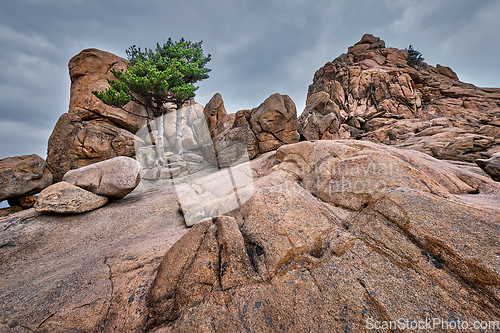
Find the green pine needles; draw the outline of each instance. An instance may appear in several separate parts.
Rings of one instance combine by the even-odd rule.
[[[158,44],[154,50],[145,48],[144,52],[133,44],[126,52],[129,62],[126,71],[111,71],[117,80],[108,80],[110,87],[104,91],[93,91],[92,93],[106,104],[112,106],[121,108],[131,101],[133,101],[146,107],[151,117],[157,117],[164,114],[163,106],[170,101],[179,107],[186,101],[195,96],[195,91],[199,88],[193,85],[198,81],[208,78],[209,69],[204,66],[212,59],[210,55],[204,56],[200,41],[195,43],[181,39],[175,42],[170,39],[163,45]]]
[[[408,51],[407,64],[412,67],[415,67],[419,65],[420,63],[424,61],[424,58],[422,57],[422,53],[417,50],[413,49],[412,45],[408,45],[410,46],[404,50]]]
[[[143,51],[134,45],[125,51],[129,61],[126,70],[111,72],[117,80],[108,80],[110,87],[103,91],[91,91],[94,95],[106,104],[147,119],[148,129],[150,133],[151,141],[156,148],[156,165],[165,165],[164,156],[164,115],[168,112],[167,103],[172,103],[176,105],[176,118],[175,151],[180,154],[183,150],[181,129],[182,123],[182,105],[188,100],[195,96],[195,92],[198,88],[194,84],[209,77],[208,73],[212,71],[204,66],[211,60],[211,55],[205,56],[202,47],[202,42],[195,42],[187,41],[182,38],[175,42],[170,39],[163,45],[158,44],[154,50],[147,48]],[[147,115],[139,115],[123,108],[131,101],[145,107]],[[150,123],[154,119],[158,134],[155,140],[152,132]]]

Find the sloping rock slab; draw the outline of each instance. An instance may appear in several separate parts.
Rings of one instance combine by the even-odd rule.
[[[98,210],[84,214],[63,216],[37,213],[32,208],[0,219],[0,322],[0,332],[142,332],[148,316],[146,306],[147,294],[162,256],[187,230],[179,213],[174,188],[140,194],[133,193],[121,200],[110,203]]]
[[[147,328],[157,332],[371,332],[369,324],[378,321],[396,321],[401,318],[416,322],[427,319],[495,321],[500,316],[500,187],[490,179],[461,169],[418,152],[406,151],[362,141],[315,141],[283,146],[276,152],[272,172],[254,182],[254,196],[228,217],[220,217],[197,224],[166,253],[150,292],[149,303],[151,316]]]

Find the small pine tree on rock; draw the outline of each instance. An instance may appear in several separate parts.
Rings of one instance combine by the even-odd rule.
[[[182,152],[181,128],[182,120],[182,105],[188,100],[195,96],[195,92],[198,88],[193,85],[198,81],[208,78],[209,69],[204,66],[212,59],[210,55],[204,56],[200,41],[195,43],[181,39],[175,42],[170,39],[163,45],[157,44],[156,50],[148,49],[142,50],[134,45],[129,48],[126,52],[129,62],[125,71],[111,71],[116,80],[108,80],[110,87],[104,91],[93,91],[92,93],[106,104],[123,109],[126,104],[132,101],[145,107],[147,113],[148,129],[150,120],[155,120],[158,133],[156,145],[156,165],[164,165],[164,132],[163,115],[169,112],[167,108],[167,103],[175,103],[177,111],[175,146],[178,154]]]
[[[416,67],[417,66],[422,62],[424,61],[424,58],[422,57],[422,53],[412,47],[412,45],[408,45],[410,46],[404,50],[408,51],[407,64],[412,67]]]

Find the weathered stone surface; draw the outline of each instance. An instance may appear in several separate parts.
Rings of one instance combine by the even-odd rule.
[[[425,152],[437,158],[473,162],[477,159],[489,158],[494,152],[500,151],[499,121],[500,109],[500,88],[480,88],[473,85],[460,82],[454,72],[448,67],[439,65],[435,67],[422,63],[414,68],[409,66],[406,61],[408,51],[385,47],[383,41],[371,35],[365,35],[360,42],[349,48],[348,52],[327,63],[315,73],[313,81],[309,88],[308,99],[320,92],[328,93],[331,99],[347,117],[340,117],[340,123],[338,137],[362,139]],[[325,128],[330,118],[323,119],[319,116],[309,116],[311,128]],[[354,119],[364,122],[360,127],[353,123]],[[425,132],[428,127],[440,127]],[[320,139],[332,139],[328,136]],[[457,129],[462,131],[459,135]]]
[[[66,113],[61,116],[56,125],[49,139],[47,161],[48,167],[54,176],[54,181],[59,181],[63,179],[64,174],[70,170],[79,168],[119,156],[128,156],[130,157],[135,155],[134,142],[134,135],[124,129],[116,127],[108,122],[94,120],[86,121],[71,113]]]
[[[145,123],[145,118],[140,116],[146,114],[145,108],[135,103],[131,102],[125,106],[126,111],[106,105],[90,92],[96,90],[101,91],[109,87],[107,79],[115,79],[110,70],[124,70],[128,61],[113,54],[95,49],[88,49],[81,52],[70,60],[68,67],[71,80],[71,93],[68,113],[62,115],[56,125],[49,139],[47,162],[49,169],[54,174],[54,181],[60,181],[65,173],[70,170],[75,169],[118,156],[134,156],[134,135]]]
[[[137,160],[124,156],[120,156],[101,162],[77,169],[68,171],[63,178],[64,181],[92,192],[110,198],[122,198],[136,188],[140,181],[141,164]]]
[[[118,108],[111,107],[106,105],[91,93],[94,90],[101,91],[106,89],[109,85],[106,79],[116,79],[110,71],[115,70],[119,71],[126,69],[127,64],[127,60],[107,52],[95,49],[87,49],[82,51],[71,59],[68,65],[71,82],[71,91],[69,108],[69,112],[77,115],[84,121],[100,118],[107,119],[130,132],[134,133],[140,129],[145,123],[145,118],[139,117],[133,114],[146,115],[145,111],[143,107],[131,101],[125,108],[125,109],[131,112],[126,112]]]
[[[489,175],[490,175],[493,180],[498,181],[500,182],[500,153],[496,153],[492,155],[490,159],[484,160],[485,159],[480,159],[476,160],[476,163]]]
[[[16,207],[14,206],[20,207],[24,209],[27,209],[32,207],[36,204],[37,196],[33,196],[29,195],[31,196],[25,196],[13,198],[8,199],[8,202],[11,207]]]
[[[33,154],[31,155],[27,155],[5,158],[0,160],[0,201],[12,198],[35,194],[52,184],[53,177],[51,173],[47,168],[46,162],[40,157],[37,155]]]
[[[0,332],[142,332],[148,316],[147,295],[161,260],[165,253],[187,230],[179,213],[175,190],[171,187],[163,190],[150,190],[146,193],[132,193],[125,198],[108,204],[97,210],[83,214],[71,215],[44,214],[36,213],[33,208],[0,219],[0,303]]]
[[[330,100],[330,95],[325,92],[319,92],[310,96],[307,101],[305,110],[298,119],[299,124],[298,129],[299,134],[303,136],[305,140],[332,139],[339,139],[338,133],[340,125],[340,109],[334,102]]]
[[[264,153],[276,149],[282,145],[298,142],[299,136],[297,129],[298,124],[297,115],[295,104],[289,96],[276,93],[267,98],[261,105],[251,111],[250,120],[251,128],[258,140],[260,153]]]
[[[207,160],[215,166],[215,149],[219,158],[219,165],[223,167],[233,164],[243,157],[251,160],[258,155],[276,149],[281,145],[298,142],[299,136],[297,131],[298,121],[294,102],[287,95],[273,94],[258,107],[251,110],[241,110],[235,113],[222,115],[220,112],[218,117],[212,117],[210,121],[218,121],[215,126],[209,125],[212,142],[204,146],[202,151]],[[210,103],[222,103],[221,95],[216,95]]]
[[[98,195],[63,181],[48,187],[41,192],[38,197],[35,206],[36,212],[70,214],[81,213],[94,210],[102,206],[108,202],[108,198],[103,196]]]
[[[223,118],[227,115],[227,111],[225,109],[222,97],[220,93],[216,93],[210,100],[205,107],[203,111],[206,121],[208,125],[209,132],[211,132]]]
[[[196,225],[165,254],[150,292],[149,303],[151,316],[147,326],[155,332],[235,332],[249,330],[259,332],[285,331],[296,332],[310,331],[319,332],[333,331],[370,332],[366,320],[396,320],[401,317],[417,321],[423,318],[448,318],[451,312],[454,319],[479,318],[487,322],[498,317],[500,279],[497,253],[500,249],[498,238],[500,186],[491,180],[418,152],[411,152],[361,141],[317,141],[281,146],[275,155],[265,156],[274,162],[262,164],[264,176],[254,182],[255,192],[251,199],[227,216],[206,220]]]

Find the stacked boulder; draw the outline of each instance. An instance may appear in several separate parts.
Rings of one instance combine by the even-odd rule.
[[[28,208],[32,206],[34,202],[33,194],[36,194],[53,183],[53,177],[47,166],[46,162],[37,155],[33,154],[6,158],[0,160],[0,201],[7,200],[11,206],[19,206],[24,208]]]
[[[360,42],[349,48],[348,52],[327,63],[315,73],[313,83],[309,86],[307,107],[299,119],[299,131],[305,139],[317,138],[322,139],[337,138],[341,139],[356,138],[421,151],[440,159],[473,162],[477,159],[487,159],[500,150],[500,88],[480,88],[473,85],[460,82],[456,74],[450,68],[439,65],[434,67],[422,62],[414,67],[407,64],[408,52],[394,48],[386,48],[383,41],[371,35],[364,35]],[[339,121],[338,132],[334,132]],[[324,93],[329,95],[328,101]]]
[[[126,68],[127,64],[126,60],[113,54],[95,49],[86,49],[71,59],[68,66],[71,82],[71,91],[69,107],[69,111],[60,117],[49,139],[47,161],[48,167],[54,176],[54,181],[61,181],[65,173],[70,170],[75,169],[119,156],[135,156],[134,146],[135,138],[134,134],[144,125],[146,112],[143,107],[135,103],[131,102],[124,107],[126,111],[106,105],[90,92],[97,90],[104,90],[109,86],[106,79],[114,79],[112,70],[120,71]]]
[[[80,213],[90,211],[98,208],[104,205],[111,199],[119,199],[124,197],[133,190],[139,184],[141,167],[140,163],[134,159],[122,156],[77,169],[69,171],[65,174],[62,181],[46,188],[39,195],[34,209],[39,212],[61,213],[65,214],[72,213]]]

